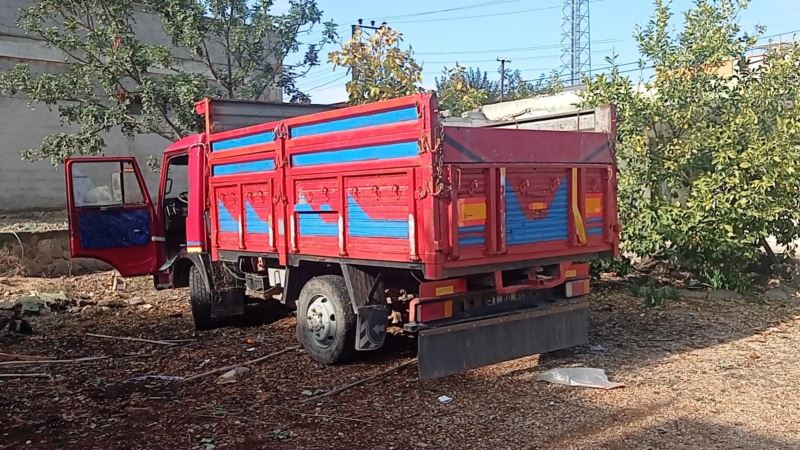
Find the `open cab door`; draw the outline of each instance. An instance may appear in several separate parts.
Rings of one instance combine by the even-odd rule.
[[[71,256],[98,259],[109,264],[125,277],[144,275],[156,272],[160,263],[162,239],[158,238],[153,205],[140,170],[134,157],[81,157],[68,159],[65,164]]]

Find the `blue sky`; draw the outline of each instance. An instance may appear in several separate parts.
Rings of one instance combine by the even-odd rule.
[[[359,18],[380,22],[384,20],[404,34],[404,44],[413,47],[417,61],[423,65],[423,86],[431,88],[445,65],[451,67],[458,61],[464,65],[488,70],[497,79],[497,57],[511,59],[510,68],[522,70],[525,77],[536,79],[541,73],[560,68],[561,0],[407,0],[397,1],[375,0],[317,0],[326,17],[341,25],[339,31],[344,39],[350,33],[350,25]],[[632,36],[635,25],[648,22],[653,9],[652,2],[627,0],[594,0],[590,4],[592,53],[593,69],[607,67],[605,58],[613,52],[618,53],[618,63],[637,61],[638,55]],[[752,30],[755,25],[767,26],[766,35],[800,30],[800,0],[753,0],[740,21],[746,30]],[[344,85],[348,81],[343,68],[334,69],[326,63],[312,70],[299,84],[301,88],[307,90],[316,104],[347,100]],[[693,0],[673,0],[673,11],[678,13],[690,7]],[[433,14],[420,14],[450,8],[464,9]],[[327,54],[335,46],[324,49],[324,58],[327,62]],[[791,40],[793,35],[787,34],[782,40]],[[285,0],[277,2],[279,7]]]

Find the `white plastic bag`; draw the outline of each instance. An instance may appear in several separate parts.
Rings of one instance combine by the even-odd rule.
[[[609,381],[604,369],[590,368],[555,368],[547,371],[537,376],[537,380],[557,384],[572,386],[605,389],[611,389],[625,387],[623,383]]]

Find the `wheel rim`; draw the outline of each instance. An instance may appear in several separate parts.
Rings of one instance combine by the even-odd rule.
[[[316,344],[325,347],[330,346],[333,342],[337,329],[337,323],[332,302],[322,295],[317,295],[312,298],[306,313],[306,318],[307,326],[310,335]]]

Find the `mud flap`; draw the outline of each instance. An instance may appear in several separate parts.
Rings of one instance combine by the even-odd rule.
[[[216,318],[223,318],[244,315],[245,309],[244,280],[238,279],[231,269],[226,269],[221,262],[212,262],[211,267],[213,300],[211,313],[211,317]]]
[[[388,313],[384,289],[381,279],[381,273],[373,268],[368,268],[341,263],[341,268],[354,310],[357,315],[357,323],[355,348],[359,351],[367,351],[379,349],[384,344],[386,326],[388,321]]]
[[[559,302],[546,307],[522,310],[489,318],[440,326],[421,331],[418,338],[419,376],[421,380],[443,377],[475,368],[534,354],[547,352],[588,343],[588,329],[589,305],[584,299]]]
[[[378,349],[383,345],[388,318],[388,314],[384,305],[360,306],[357,312],[357,319],[356,350],[363,351],[368,351]]]

